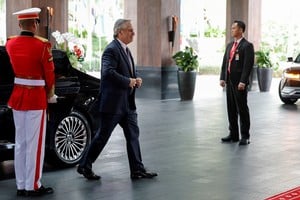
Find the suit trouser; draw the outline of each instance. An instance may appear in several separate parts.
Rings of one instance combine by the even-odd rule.
[[[245,90],[238,90],[238,86],[231,83],[231,81],[228,81],[226,90],[227,100],[227,110],[228,114],[229,126],[230,136],[234,139],[239,139],[239,134],[238,117],[239,115],[240,121],[240,129],[242,138],[249,139],[250,135],[249,133],[250,125],[250,118],[249,109],[247,103],[247,96],[248,92],[246,87]]]
[[[81,162],[80,161],[80,166],[88,169],[92,169],[92,163],[95,161],[102,151],[111,135],[115,127],[119,124],[122,128],[125,136],[130,170],[132,172],[139,170],[144,170],[144,166],[143,166],[140,148],[139,139],[139,128],[137,124],[137,114],[135,110],[132,110],[127,113],[119,115],[102,113],[100,120],[101,120],[100,127],[97,132],[85,154]]]
[[[45,135],[46,129],[46,110],[39,110],[21,111],[13,110],[13,115],[15,126],[15,154],[14,161],[17,189],[36,190],[41,187],[41,181],[44,158]]]

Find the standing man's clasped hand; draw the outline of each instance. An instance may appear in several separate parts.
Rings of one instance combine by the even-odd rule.
[[[247,86],[243,83],[241,81],[238,85],[238,90],[245,90],[245,86]]]
[[[245,90],[245,87],[247,85],[241,82],[238,84],[238,90],[242,91]],[[224,80],[220,80],[220,85],[221,87],[225,87],[226,86],[226,82]]]
[[[225,87],[226,86],[226,82],[224,80],[220,80],[220,85],[221,87]]]

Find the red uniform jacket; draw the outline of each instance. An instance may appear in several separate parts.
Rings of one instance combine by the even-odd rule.
[[[39,110],[47,108],[47,95],[51,97],[54,93],[54,86],[55,80],[53,58],[51,52],[51,45],[46,39],[39,37],[35,36],[30,32],[22,32],[20,36],[13,37],[7,40],[6,47],[13,69],[16,78],[26,79],[43,80],[45,81],[45,86],[31,86],[19,84],[15,84],[12,93],[8,102],[9,106],[16,110]]]

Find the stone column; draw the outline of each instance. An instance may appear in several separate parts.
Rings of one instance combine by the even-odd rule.
[[[249,41],[253,43],[255,50],[258,50],[261,39],[261,0],[227,0],[227,4],[226,25],[226,44],[230,41],[232,40],[231,34],[230,32],[231,26],[234,20],[241,20],[245,22],[246,26],[245,36]]]
[[[179,37],[179,32],[180,28],[178,23],[177,30],[175,36],[174,51],[171,53],[170,44],[168,38],[168,16],[175,15],[179,17],[180,15],[180,0],[125,0],[125,18],[131,19],[134,27],[136,35],[133,42],[130,46],[134,55],[137,67],[144,80],[143,83],[143,87],[137,92],[137,96],[162,99],[169,98],[179,98],[177,82],[177,69],[174,65],[173,61],[171,58],[172,54],[179,49],[180,44]]]

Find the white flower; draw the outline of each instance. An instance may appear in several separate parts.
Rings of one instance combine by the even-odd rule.
[[[57,44],[56,45],[57,48],[63,50],[67,52],[67,55],[72,66],[77,67],[75,68],[80,68],[82,67],[81,62],[83,62],[85,57],[85,50],[82,44],[80,44],[80,42],[78,38],[77,39],[73,33],[66,32],[61,34],[59,31],[56,31],[52,33],[52,35],[55,39]]]
[[[67,32],[65,33],[62,34],[62,35],[65,40],[70,43],[79,44],[79,42],[78,38],[76,38],[74,34]]]
[[[52,35],[55,39],[58,44],[61,44],[65,42],[65,40],[62,34],[57,30],[58,31],[52,32]]]

